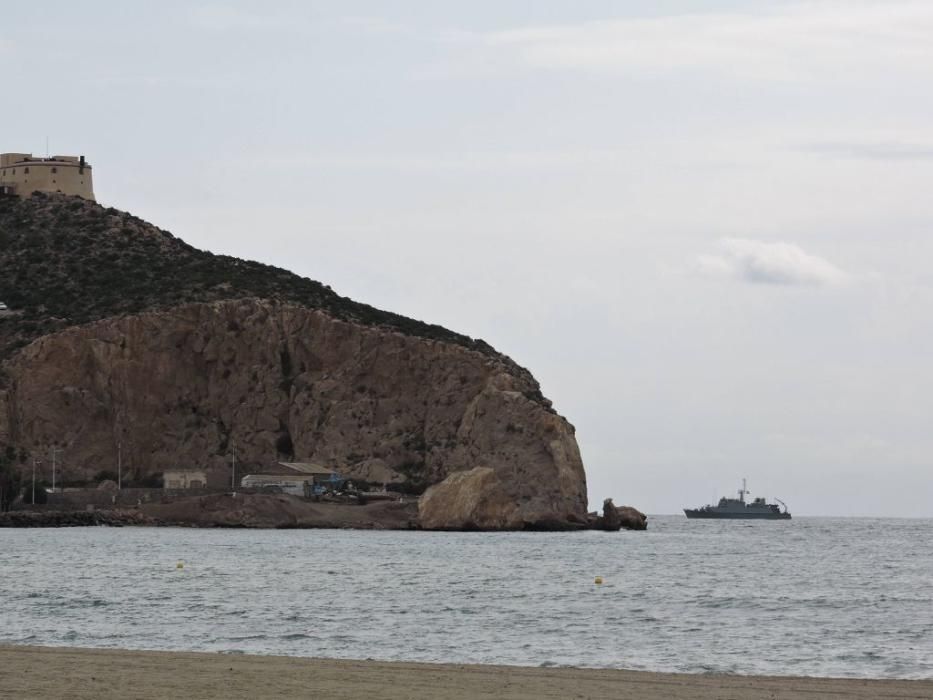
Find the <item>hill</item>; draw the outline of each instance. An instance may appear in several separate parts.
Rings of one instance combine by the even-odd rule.
[[[341,297],[327,286],[274,267],[200,251],[168,233],[129,214],[61,195],[34,195],[28,199],[0,198],[0,298],[13,310],[0,315],[0,453],[24,467],[39,459],[46,463],[54,447],[60,482],[85,483],[122,465],[123,483],[154,484],[167,469],[203,471],[209,488],[222,489],[242,474],[274,472],[279,461],[312,461],[358,480],[393,484],[413,494],[427,491],[418,506],[425,527],[502,529],[579,527],[587,522],[586,480],[572,425],[554,411],[530,373],[483,341]],[[230,468],[235,447],[238,470]]]
[[[75,197],[36,193],[27,199],[0,196],[0,300],[19,313],[0,322],[0,361],[38,337],[69,327],[116,316],[170,308],[185,303],[257,298],[281,301],[327,312],[335,318],[368,326],[379,326],[413,336],[451,343],[508,361],[483,341],[342,297],[326,285],[273,266],[198,250],[175,236],[128,213]]]

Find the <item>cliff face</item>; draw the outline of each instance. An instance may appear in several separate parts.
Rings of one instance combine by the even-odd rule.
[[[526,527],[585,522],[587,501],[584,470],[571,426],[551,410],[531,375],[500,355],[453,342],[406,334],[395,328],[341,320],[327,312],[282,301],[243,299],[186,304],[162,310],[110,318],[44,335],[14,354],[6,363],[6,387],[0,390],[0,443],[41,453],[53,444],[66,448],[65,478],[89,477],[101,469],[115,469],[118,442],[122,444],[124,474],[139,478],[171,468],[206,467],[214,485],[230,483],[229,455],[235,443],[240,475],[280,459],[308,459],[330,465],[347,474],[377,481],[406,481],[415,486],[438,484],[422,500],[422,520],[426,527]]]

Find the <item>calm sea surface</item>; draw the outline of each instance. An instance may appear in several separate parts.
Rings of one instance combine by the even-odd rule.
[[[906,678],[933,678],[933,520],[796,519],[789,522],[691,521],[681,517],[653,517],[643,533],[502,534],[330,531],[262,531],[128,528],[0,530],[0,643],[262,653],[303,656],[532,665],[567,665],[692,672]]]

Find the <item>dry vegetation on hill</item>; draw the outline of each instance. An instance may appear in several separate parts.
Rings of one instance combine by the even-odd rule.
[[[36,193],[27,199],[0,196],[0,299],[20,313],[0,319],[0,361],[35,338],[67,327],[121,315],[168,308],[191,302],[205,302],[253,297],[287,302],[325,311],[338,319],[394,329],[405,334],[448,342],[502,358],[485,342],[342,297],[325,285],[272,266],[198,250],[170,234],[130,214],[77,198]]]

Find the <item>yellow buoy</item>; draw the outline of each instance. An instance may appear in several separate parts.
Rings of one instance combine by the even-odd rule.
[[[176,565],[176,569],[183,569],[184,567],[184,562],[182,561],[178,561]]]
[[[603,578],[600,576],[596,576],[595,579],[595,584],[597,585],[601,585],[603,582]]]

